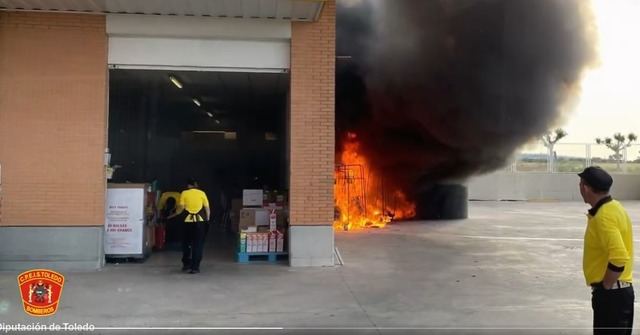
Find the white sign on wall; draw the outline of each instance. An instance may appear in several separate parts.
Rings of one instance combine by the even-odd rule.
[[[107,190],[107,195],[105,231],[105,255],[131,255],[143,253],[144,195],[144,188],[112,188]]]

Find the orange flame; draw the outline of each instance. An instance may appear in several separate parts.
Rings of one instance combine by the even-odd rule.
[[[335,171],[335,182],[334,186],[335,206],[334,229],[339,230],[347,230],[372,227],[383,228],[393,220],[410,218],[415,215],[415,204],[408,201],[404,193],[390,185],[385,185],[385,180],[369,167],[366,157],[360,154],[360,144],[355,133],[348,133],[341,152],[339,162]]]

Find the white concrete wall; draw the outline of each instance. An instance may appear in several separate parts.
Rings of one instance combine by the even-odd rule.
[[[533,200],[582,201],[578,188],[579,178],[576,173],[521,173],[496,172],[486,175],[470,178],[468,184],[470,200]],[[616,198],[622,200],[640,200],[640,175],[622,174],[613,174],[614,182],[611,193]]]
[[[290,67],[290,41],[258,41],[169,38],[127,37],[110,37],[108,59],[109,65],[123,65],[132,68],[159,67],[157,68],[185,67],[193,69],[252,72],[282,72]]]
[[[37,268],[49,268],[59,270],[87,271],[101,268],[104,264],[104,227],[0,227],[0,271],[13,271]]]
[[[334,266],[334,237],[333,226],[291,226],[289,229],[289,260],[290,266],[295,267]]]
[[[108,14],[106,18],[106,28],[108,36],[135,36],[212,39],[251,39],[256,40],[291,39],[291,22],[279,20],[222,18],[200,17],[172,16],[138,15]]]

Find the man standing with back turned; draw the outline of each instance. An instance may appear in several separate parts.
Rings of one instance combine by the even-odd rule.
[[[187,271],[191,274],[200,273],[200,264],[202,257],[206,229],[206,225],[210,219],[210,212],[209,203],[206,194],[202,191],[198,189],[198,183],[193,179],[189,179],[187,183],[187,189],[181,193],[178,205],[175,213],[169,217],[169,219],[178,215],[185,211],[187,212],[183,225],[184,229],[183,242],[183,254],[182,261],[183,265],[182,270]]]
[[[634,313],[634,293],[632,285],[633,259],[633,244],[632,223],[626,211],[620,203],[612,198],[608,193],[614,180],[606,171],[599,167],[587,167],[580,175],[580,192],[585,202],[592,206],[588,213],[588,222],[584,238],[583,269],[586,283],[592,287],[592,301],[594,334],[631,334],[632,330]]]

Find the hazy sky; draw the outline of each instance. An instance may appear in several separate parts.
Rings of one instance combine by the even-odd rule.
[[[568,131],[569,135],[563,142],[593,142],[595,137],[604,137],[609,136],[615,132],[634,132],[640,135],[640,0],[592,0],[595,13],[595,18],[599,36],[599,46],[600,62],[597,68],[588,71],[583,81],[579,102],[576,108],[563,126]]]

